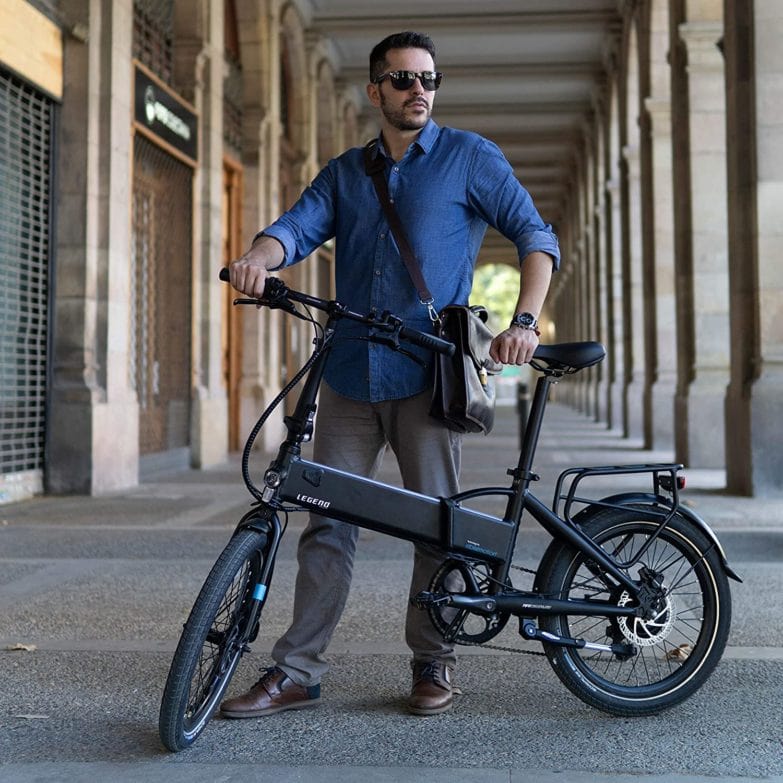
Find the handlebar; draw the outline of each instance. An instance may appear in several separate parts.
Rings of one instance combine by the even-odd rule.
[[[397,338],[431,351],[449,356],[453,355],[455,351],[454,344],[430,334],[404,326],[403,321],[388,311],[380,313],[372,309],[368,314],[355,313],[334,300],[326,300],[291,289],[279,278],[269,277],[266,281],[263,297],[256,299],[236,299],[235,304],[251,304],[291,310],[295,302],[323,311],[336,318],[344,318],[364,324],[374,330],[388,334],[389,336],[376,336],[375,340],[395,346]],[[219,280],[226,282],[230,281],[229,270],[224,267],[219,271]]]

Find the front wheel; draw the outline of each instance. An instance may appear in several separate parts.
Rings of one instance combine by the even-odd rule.
[[[625,644],[635,652],[628,654],[544,644],[547,657],[560,680],[584,702],[613,714],[627,716],[651,714],[678,704],[702,686],[715,668],[726,645],[731,620],[731,599],[727,576],[712,542],[678,513],[652,543],[648,543],[659,526],[631,508],[604,510],[585,523],[582,529],[616,561],[629,564],[628,572],[634,580],[653,576],[664,590],[660,612],[653,618],[629,617],[611,618],[577,615],[560,615],[542,618],[541,627],[559,636],[579,638],[602,645]],[[545,559],[543,579],[539,591],[553,598],[606,600],[619,605],[634,605],[627,591],[584,554],[567,545],[551,551]]]
[[[247,528],[231,538],[210,572],[190,613],[172,661],[162,699],[159,720],[159,733],[164,746],[171,751],[180,751],[191,745],[206,727],[228,686],[245,648],[246,643],[254,633],[248,631],[255,588],[266,556],[267,535]]]

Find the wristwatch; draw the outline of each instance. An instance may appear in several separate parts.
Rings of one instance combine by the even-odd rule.
[[[535,316],[528,312],[523,312],[515,315],[512,319],[510,325],[537,332],[537,320]]]

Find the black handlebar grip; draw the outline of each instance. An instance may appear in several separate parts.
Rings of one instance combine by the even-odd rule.
[[[265,284],[264,294],[262,298],[268,298],[272,299],[287,295],[288,290],[283,281],[278,278],[272,277],[268,277]],[[225,267],[220,269],[219,274],[219,280],[226,282],[230,282],[229,269]]]
[[[453,356],[455,352],[456,348],[454,344],[438,337],[415,330],[411,330],[404,328],[400,330],[400,336],[404,339],[410,342],[444,355]]]

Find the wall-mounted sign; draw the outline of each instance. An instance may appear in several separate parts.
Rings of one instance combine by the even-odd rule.
[[[188,105],[150,76],[136,63],[135,72],[135,85],[134,118],[138,125],[193,161],[197,160],[198,147],[197,143],[198,117]]]

